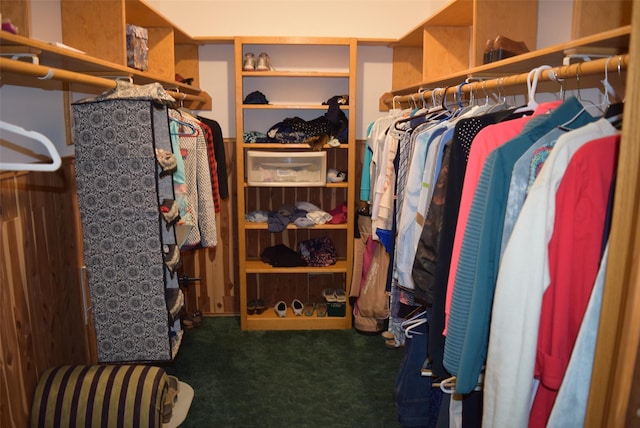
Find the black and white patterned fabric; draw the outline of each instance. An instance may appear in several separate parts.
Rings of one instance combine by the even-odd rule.
[[[84,252],[97,340],[99,362],[168,361],[175,357],[181,336],[179,320],[170,324],[165,296],[165,288],[178,288],[177,274],[172,274],[166,266],[164,257],[169,245],[176,245],[175,230],[168,226],[158,210],[164,199],[174,199],[171,174],[160,177],[161,170],[156,161],[155,148],[171,151],[167,111],[166,107],[158,107],[150,101],[115,99],[73,105],[77,190],[83,229]]]

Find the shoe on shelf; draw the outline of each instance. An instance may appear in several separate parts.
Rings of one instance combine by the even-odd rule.
[[[243,71],[254,71],[256,68],[256,59],[254,54],[252,53],[248,53],[244,55],[243,66]]]
[[[255,305],[255,310],[256,314],[261,314],[265,311],[266,307],[265,303],[263,299],[257,299]]]
[[[303,304],[299,299],[294,299],[291,304],[291,307],[294,313],[294,315],[299,316],[303,314],[304,305]]]
[[[498,61],[504,59],[525,53],[530,51],[529,50],[526,45],[523,41],[515,41],[499,34],[493,42],[493,49],[492,62]]]
[[[483,55],[483,64],[487,64],[492,62],[493,60],[494,48],[493,49],[494,40],[488,39],[486,42]]]
[[[258,57],[257,62],[257,64],[255,68],[257,71],[268,71],[272,70],[270,57],[266,53],[262,52]]]
[[[249,300],[247,304],[247,311],[248,315],[252,315],[255,314],[256,310],[256,305],[257,301],[255,300]]]
[[[326,301],[327,302],[336,302],[337,300],[336,293],[335,295],[335,290],[330,288],[329,288],[322,290],[322,295]]]
[[[326,303],[319,303],[316,307],[317,311],[316,312],[317,317],[325,317],[327,313],[327,307]]]
[[[278,301],[274,307],[274,310],[278,316],[279,317],[286,317],[287,313],[287,306],[285,302],[283,301]]]
[[[341,289],[337,289],[334,291],[334,295],[335,297],[337,302],[346,302],[346,294],[345,290]]]
[[[312,303],[306,303],[304,307],[303,312],[305,316],[312,316],[315,308],[315,305]]]

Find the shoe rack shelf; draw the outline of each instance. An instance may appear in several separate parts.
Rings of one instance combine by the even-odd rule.
[[[309,144],[252,143],[243,141],[243,133],[251,131],[266,133],[271,126],[287,118],[296,117],[311,120],[326,113],[329,106],[321,104],[336,95],[349,95],[349,105],[339,106],[348,118],[348,141],[336,147],[325,146],[321,149],[327,153],[327,169],[332,168],[342,171],[355,171],[355,108],[350,107],[356,102],[356,40],[349,38],[239,37],[234,40],[237,157],[237,218],[239,242],[238,255],[241,327],[245,330],[278,330],[345,329],[351,327],[351,310],[347,301],[344,316],[318,316],[316,311],[310,316],[295,316],[290,306],[294,298],[306,303],[325,303],[321,290],[327,288],[342,288],[348,295],[352,272],[354,220],[352,211],[348,213],[346,223],[317,225],[305,228],[289,224],[280,232],[269,232],[267,223],[253,223],[245,220],[245,214],[255,210],[274,211],[285,203],[310,202],[326,212],[345,202],[351,211],[355,205],[355,179],[348,176],[346,181],[317,186],[278,187],[252,186],[247,183],[246,159],[247,151],[265,150],[271,152],[312,152]],[[337,263],[326,267],[274,267],[262,261],[260,255],[265,248],[281,243],[295,250],[300,241],[324,236],[330,238],[338,254]],[[263,52],[269,54],[273,69],[269,71],[243,71],[244,54],[253,53],[256,57]],[[270,104],[243,104],[244,97],[257,90],[265,94]],[[260,314],[247,312],[248,301],[256,299],[264,299],[266,310]],[[279,317],[272,306],[282,299],[288,305],[286,317]]]

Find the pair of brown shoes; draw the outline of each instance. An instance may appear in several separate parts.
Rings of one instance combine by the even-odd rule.
[[[485,45],[483,63],[485,64],[497,61],[525,53],[530,51],[529,50],[523,41],[515,41],[499,34],[494,40],[488,39]]]

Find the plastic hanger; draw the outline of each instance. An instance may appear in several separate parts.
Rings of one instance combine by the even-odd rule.
[[[615,127],[621,129],[624,106],[624,102],[619,102],[611,103],[610,95],[615,99],[618,98],[615,91],[608,80],[608,67],[609,61],[613,58],[609,58],[605,65],[605,78],[602,82],[605,90],[604,96],[607,106],[603,116],[605,118]],[[619,58],[618,68],[618,72],[620,75],[620,60]]]
[[[535,99],[535,95],[537,88],[538,80],[540,75],[543,71],[553,68],[548,65],[544,65],[537,68],[532,69],[528,74],[527,80],[528,98],[528,104],[514,111],[514,114],[533,112],[537,108],[538,104]]]
[[[51,163],[8,163],[0,162],[0,170],[17,171],[55,171],[59,169],[61,165],[61,159],[54,145],[47,137],[40,133],[35,131],[28,131],[21,127],[0,120],[0,128],[11,132],[15,134],[24,136],[40,142],[44,145],[51,159]]]
[[[608,118],[605,113],[605,107],[607,110],[611,106],[610,95],[616,97],[615,91],[608,81],[608,64],[611,59],[611,57],[605,62],[605,78],[601,82],[604,88],[602,101],[600,104],[596,104],[589,100],[585,100],[581,98],[580,93],[579,77],[580,69],[580,64],[578,65],[576,73],[577,85],[577,98],[583,106],[578,113],[577,113],[570,119],[558,127],[561,129],[567,131],[571,130],[568,126],[576,120],[579,116],[585,112],[587,108],[586,104],[596,107],[603,117],[605,117],[611,121],[614,122],[619,118],[613,117],[617,115],[613,112]]]
[[[177,133],[177,135],[184,136],[194,136],[198,134],[198,131],[195,126],[187,122],[180,120],[176,118],[169,118],[173,121],[174,121],[180,125],[185,127],[189,129],[191,132],[182,132],[182,129],[181,131]]]
[[[415,328],[427,322],[426,318],[422,318],[414,321],[411,323],[405,328],[404,329],[404,333],[407,338],[411,338],[413,337],[413,333],[421,335],[424,333],[421,333],[413,331]]]

